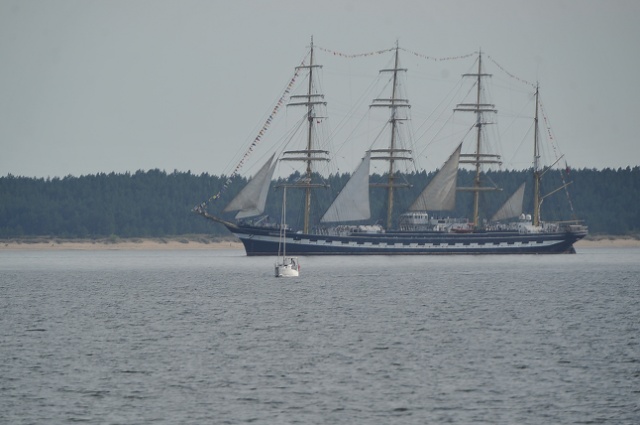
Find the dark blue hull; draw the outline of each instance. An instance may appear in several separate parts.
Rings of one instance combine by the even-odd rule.
[[[587,234],[580,232],[565,232],[521,234],[517,232],[498,231],[468,233],[408,232],[360,234],[344,236],[293,233],[286,236],[286,250],[288,255],[302,256],[323,255],[413,255],[464,254],[476,255],[487,254],[547,254],[574,253],[573,244]],[[235,225],[227,226],[242,242],[248,256],[278,255],[279,234],[277,229]]]

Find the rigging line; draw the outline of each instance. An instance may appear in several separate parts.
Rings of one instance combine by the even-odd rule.
[[[342,128],[348,124],[348,116],[352,114],[352,112],[358,109],[365,101],[365,97],[384,80],[379,72],[378,77],[374,78],[366,89],[344,117],[330,136],[330,140],[333,140]],[[336,147],[334,152],[336,156],[340,152],[348,145],[348,141],[352,139],[352,137],[371,113],[371,108],[369,108],[367,113],[362,115],[344,140],[343,143]],[[380,93],[384,93],[392,82],[392,78],[390,76],[378,92]],[[387,120],[382,128],[381,133],[385,130],[388,124]],[[374,138],[374,143],[378,140],[380,134]],[[379,95],[374,97],[381,97]]]
[[[466,95],[462,97],[465,99],[474,91],[474,89],[478,83],[474,81],[474,82],[468,90]],[[471,126],[470,128],[462,139],[463,140],[464,140],[471,130],[476,127],[477,122],[474,122]],[[443,125],[436,135],[440,133],[444,127],[444,125],[445,125],[453,120],[453,116],[451,116]],[[428,143],[426,147],[421,151],[421,155],[433,142],[433,139],[432,142]],[[460,90],[462,89],[462,83],[456,92],[456,93]]]
[[[379,82],[379,78],[372,79],[367,88],[360,96],[347,110],[347,112],[336,126],[329,130],[327,141],[328,143],[333,144],[333,142],[346,126],[351,122],[349,118],[350,116],[354,115],[354,111],[358,110],[365,101],[366,97]],[[352,58],[377,54],[381,54],[395,50],[395,48],[391,48],[386,50],[380,50],[375,52],[350,55],[338,52],[325,48],[316,46],[316,49],[338,56]],[[336,146],[334,153],[337,156],[339,152],[343,149],[366,117],[363,115],[358,122],[352,129],[349,134],[344,140],[342,144]],[[338,165],[338,172],[340,168]]]
[[[485,178],[485,182],[486,181],[492,184],[494,189],[499,189],[499,185],[492,179],[490,174],[486,171],[482,173]]]
[[[456,56],[442,57],[438,58],[419,53],[400,47],[399,49],[416,56],[422,58],[429,60],[436,61],[446,61],[463,59],[471,57],[479,53],[476,51],[463,55]]]
[[[506,74],[510,77],[525,84],[529,85],[535,88],[537,86],[536,85],[528,81],[516,76],[508,71],[494,60],[490,55],[487,55],[488,58],[500,69]]]
[[[281,152],[285,150],[287,146],[291,144],[296,135],[300,132],[301,128],[307,123],[308,117],[307,113],[305,111],[291,128],[284,134],[282,136],[278,145],[277,152]]]
[[[390,121],[386,121],[378,133],[373,139],[369,146],[369,150],[373,149],[376,144],[380,139],[381,141],[382,136],[390,125]]]
[[[342,118],[337,124],[330,132],[328,138],[329,142],[332,142],[342,130],[345,127],[349,124],[349,117],[354,115],[354,111],[358,110],[363,103],[364,103],[365,97],[372,89],[372,88],[377,82],[375,78],[369,85],[369,87],[363,92],[359,98],[347,111]],[[349,140],[364,118],[364,115],[354,127],[343,143],[335,150],[336,155],[342,148],[346,144],[346,140]]]
[[[431,146],[435,142],[439,140],[448,140],[450,136],[445,136],[439,139],[437,138],[440,134],[450,123],[453,119],[453,116],[450,116],[443,124],[441,127],[433,137],[431,141],[427,146],[420,151],[419,155],[416,155],[417,158],[421,157],[430,145]],[[466,131],[462,137],[459,138],[461,144],[476,127],[473,123]],[[436,165],[436,170],[443,165],[441,163]],[[456,135],[460,133],[457,131]]]
[[[545,125],[554,153],[556,160],[556,162],[559,161],[558,152],[559,147],[556,146],[557,143],[554,138],[552,134],[551,127],[539,94],[538,95],[538,101]],[[565,173],[560,169],[560,174],[562,182],[564,187],[564,191],[567,198],[572,215],[576,217],[575,211],[572,202],[568,189],[568,185],[565,179]],[[569,167],[565,160],[565,170],[568,174]]]
[[[422,129],[426,122],[431,121],[431,124],[420,133],[415,140],[416,144],[435,126],[436,122],[440,122],[443,115],[449,111],[441,107],[445,103],[450,104],[462,88],[462,79],[458,82],[425,119],[421,125],[416,130],[416,134]],[[428,144],[420,151],[419,155],[422,155],[426,149],[430,147],[435,141],[436,136],[439,135],[443,128],[452,118],[451,115],[444,123],[440,130],[437,131],[436,134]],[[432,116],[439,110],[441,111],[434,120],[431,120]]]
[[[299,68],[304,66],[305,62],[311,53],[307,52],[301,61],[300,66],[295,68],[295,71],[293,76],[286,87],[283,94],[279,99],[279,100],[273,108],[265,113],[260,119],[264,120],[263,124],[254,126],[251,132],[257,133],[256,137],[252,139],[248,137],[245,141],[242,146],[249,146],[240,157],[242,159],[237,159],[239,153],[243,152],[240,148],[232,160],[228,163],[228,167],[233,164],[237,164],[237,161],[246,160],[247,158],[248,151],[251,151],[253,147],[253,143],[259,142],[270,126],[278,111],[285,103],[285,99],[288,93],[293,87],[293,83],[300,72]],[[233,170],[237,173],[240,169],[236,166]]]
[[[550,123],[547,117],[546,113],[539,95],[538,96],[538,101],[545,125],[550,142],[553,149],[554,154],[556,162],[559,158],[559,148],[552,133]]]
[[[523,146],[529,135],[534,125],[532,121],[527,131],[523,136],[518,146],[509,161],[504,162],[510,164],[515,164],[515,159],[518,153]],[[521,109],[515,116],[516,118],[523,117],[527,116],[522,112],[530,107],[530,103],[526,103],[528,104],[523,105]],[[506,135],[510,131],[514,124],[516,120],[512,120],[510,124],[506,128],[501,131],[501,135]],[[529,99],[533,101],[533,98]]]
[[[524,135],[522,137],[516,149],[511,158],[507,161],[504,162],[507,164],[511,164],[513,168],[515,163],[515,159],[520,151],[521,147],[522,149],[528,141],[529,137],[534,126],[534,123],[531,123]],[[516,170],[515,166],[513,169]]]
[[[276,104],[273,108],[271,113],[267,118],[257,135],[243,156],[225,182],[220,190],[206,201],[205,201],[193,209],[203,209],[207,203],[220,198],[223,192],[225,192],[232,180],[232,178],[236,176],[244,164],[246,160],[251,154],[269,128],[274,118],[280,109],[284,104],[299,74],[301,67],[304,66],[306,59],[306,55],[300,66],[296,68],[293,76],[290,80]]]
[[[436,109],[440,107],[448,98],[448,103],[453,102],[454,98],[458,97],[457,95],[464,87],[464,76],[463,76],[440,103]],[[425,151],[438,140],[438,137],[448,124],[453,122],[454,116],[456,114],[452,114],[442,125],[436,133],[426,145],[419,153],[418,157],[424,154]],[[477,86],[477,81],[474,80],[468,89],[467,92],[461,99],[467,99],[468,96],[476,90],[474,90]],[[460,140],[463,142],[472,130],[476,127],[475,121]],[[418,140],[425,136],[426,134],[435,124],[435,122],[422,132],[422,133],[418,138]],[[476,66],[478,60],[477,58],[470,67],[468,73],[473,73],[472,69]],[[438,116],[438,120],[446,112],[444,108]],[[476,54],[479,52],[475,52],[465,56],[468,57]]]
[[[256,161],[259,165],[264,164],[266,158],[270,156],[274,151],[277,153],[276,160],[279,159],[280,152],[284,151],[287,145],[288,145],[298,132],[300,128],[306,121],[306,112],[302,117],[300,121],[297,122],[295,126],[288,130],[286,133],[279,137],[278,142],[275,144],[276,148],[275,150],[271,150],[262,154]],[[283,167],[277,167],[277,170],[281,170]],[[278,161],[278,165],[280,165],[280,161]],[[249,175],[248,179],[252,178]]]
[[[358,122],[347,136],[344,142],[335,148],[334,152],[337,157],[337,154],[341,152],[343,148],[347,147],[347,141],[352,140],[355,133],[367,116],[366,115],[366,114],[362,116]],[[331,136],[332,141],[334,136]]]
[[[308,119],[308,113],[304,111],[301,115],[299,120],[295,122],[295,125],[290,128],[280,139],[279,143],[276,149],[276,152],[284,152],[287,148],[289,146],[293,145],[295,140],[300,136],[301,131],[305,129]],[[287,176],[282,177],[283,172],[285,176],[288,171],[289,176],[297,170],[297,168],[290,164],[284,164],[288,161],[281,161],[281,156],[278,162],[278,175],[286,180]],[[314,174],[318,176],[322,182],[326,183],[326,179],[322,174],[320,169],[315,169]],[[324,171],[326,171],[325,167]],[[285,171],[285,169],[289,170]]]

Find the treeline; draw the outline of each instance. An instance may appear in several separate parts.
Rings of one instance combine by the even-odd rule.
[[[78,177],[50,178],[0,177],[0,238],[32,236],[48,236],[74,238],[109,237],[158,237],[194,234],[229,235],[223,226],[211,222],[192,212],[193,207],[223,190],[221,197],[207,204],[210,214],[220,215],[223,208],[247,182],[244,178],[234,177],[227,189],[222,190],[228,177],[175,171],[170,174],[157,169],[123,174],[103,173]],[[582,219],[588,225],[591,234],[636,235],[640,232],[640,166],[621,169],[554,171],[545,174],[543,193],[549,193],[567,183],[566,189],[561,189],[543,200],[542,217],[548,220]],[[523,180],[527,182],[525,211],[532,212],[532,179],[529,171],[501,171],[487,173],[484,180],[504,189],[500,192],[482,194],[482,217],[490,217]],[[395,198],[396,216],[410,205],[431,177],[432,173],[416,173],[401,176],[411,187],[405,190],[397,190]],[[345,174],[332,176],[327,181],[328,189],[315,190],[313,202],[321,212],[311,218],[314,223],[349,177]],[[385,224],[387,206],[386,192],[382,189],[371,189],[372,221]],[[303,203],[301,191],[288,190],[287,196],[289,225],[299,228],[303,225],[294,219]],[[281,191],[272,190],[268,199],[266,213],[272,221],[278,221],[281,213]],[[471,193],[460,193],[455,211],[450,216],[472,216]],[[471,186],[474,177],[472,172],[460,170],[459,186]],[[374,176],[371,180],[382,180],[384,176]],[[292,175],[288,180],[293,181],[300,176]],[[283,182],[273,182],[274,189]]]

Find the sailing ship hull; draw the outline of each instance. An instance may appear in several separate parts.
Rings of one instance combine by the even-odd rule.
[[[396,232],[340,236],[294,233],[286,237],[287,254],[299,256],[326,255],[424,255],[447,254],[545,254],[576,253],[572,245],[585,236],[587,232],[566,232],[522,234],[517,232],[503,231],[488,231],[468,233],[419,232]],[[235,226],[227,226],[232,233],[241,240],[248,256],[278,255],[279,234],[278,230],[251,226]]]
[[[390,109],[390,118],[385,122],[391,135],[388,147],[371,146],[356,170],[318,221],[311,220],[311,190],[328,185],[318,178],[322,173],[315,166],[329,161],[329,151],[322,150],[314,136],[323,133],[315,128],[323,122],[325,107],[324,96],[313,85],[313,71],[319,65],[314,62],[312,39],[308,65],[305,61],[295,70],[306,70],[308,79],[306,95],[291,95],[287,106],[305,106],[307,111],[299,129],[308,125],[304,140],[304,149],[284,150],[278,161],[296,161],[306,164],[306,173],[277,186],[282,188],[293,187],[304,191],[304,217],[296,223],[304,223],[304,233],[286,230],[284,194],[283,199],[283,219],[279,227],[267,227],[262,217],[251,223],[243,219],[263,216],[275,165],[273,155],[233,199],[222,212],[239,211],[235,216],[237,224],[207,214],[205,203],[194,210],[207,218],[224,225],[242,241],[248,256],[279,256],[279,246],[286,247],[286,253],[294,256],[329,255],[535,254],[574,253],[573,244],[587,234],[586,227],[579,224],[555,223],[541,223],[539,215],[542,202],[539,185],[544,171],[539,169],[538,122],[538,91],[536,86],[534,148],[534,219],[521,218],[521,222],[507,222],[522,215],[524,184],[516,191],[488,222],[480,221],[480,194],[498,189],[484,183],[483,166],[502,163],[499,155],[484,152],[481,146],[484,125],[491,123],[487,116],[497,112],[493,104],[481,102],[482,93],[481,84],[483,78],[492,75],[483,72],[481,51],[478,55],[476,74],[466,73],[462,77],[475,77],[476,103],[459,103],[453,111],[476,113],[475,119],[476,137],[474,153],[462,153],[462,141],[397,222],[398,229],[415,229],[411,231],[377,231],[378,225],[350,226],[338,223],[382,222],[380,217],[371,218],[369,191],[371,186],[385,187],[387,191],[386,229],[392,229],[394,213],[394,190],[411,185],[395,180],[403,172],[394,167],[402,161],[411,161],[411,149],[403,149],[400,127],[402,121],[410,120],[408,99],[395,96],[401,92],[398,77],[407,69],[399,67],[399,45],[395,47],[394,67],[383,69],[381,73],[393,73],[391,80],[385,77],[385,84],[392,83],[392,96],[375,98],[370,106]],[[474,199],[474,216],[470,220],[435,222],[426,212],[455,210],[456,194],[462,190],[472,192]],[[370,160],[383,160],[389,163],[386,183],[370,184]],[[458,187],[457,178],[461,164],[476,166],[473,187]],[[265,125],[247,153],[251,151],[266,129]],[[323,230],[309,230],[313,225],[334,227]],[[293,78],[279,102],[278,107],[289,91]],[[490,227],[481,231],[477,230],[480,222]],[[407,218],[409,225],[403,225],[402,218]]]

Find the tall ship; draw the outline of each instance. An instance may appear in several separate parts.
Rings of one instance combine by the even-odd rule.
[[[569,181],[543,195],[540,184],[553,165],[543,167],[540,163],[539,98],[538,84],[534,85],[533,135],[530,142],[532,157],[528,181],[533,187],[527,192],[524,181],[492,215],[482,211],[484,198],[502,189],[488,183],[485,167],[501,165],[501,155],[487,151],[486,128],[494,124],[491,117],[497,112],[495,105],[488,102],[484,93],[485,80],[491,76],[485,72],[482,52],[476,52],[473,71],[462,76],[472,82],[471,101],[456,104],[452,112],[471,115],[473,122],[462,141],[452,147],[450,156],[419,192],[417,197],[404,205],[405,211],[398,211],[396,199],[401,191],[419,184],[407,182],[400,166],[413,161],[413,149],[403,144],[411,105],[404,93],[400,78],[408,69],[400,67],[400,45],[384,51],[392,56],[391,66],[379,72],[388,80],[385,95],[373,99],[368,108],[387,111],[385,146],[373,143],[361,153],[359,165],[329,205],[316,213],[313,194],[317,191],[327,191],[329,185],[318,172],[319,165],[332,161],[331,152],[317,141],[322,132],[317,128],[325,121],[326,101],[317,84],[317,74],[320,70],[312,38],[309,51],[302,64],[295,69],[295,76],[305,75],[305,92],[289,95],[289,86],[275,110],[282,104],[303,109],[303,145],[272,154],[241,190],[217,213],[210,213],[208,201],[195,207],[194,212],[223,225],[242,242],[248,256],[276,256],[284,233],[288,256],[328,255],[537,254],[575,253],[574,244],[588,234],[587,226],[574,217],[561,221],[545,221],[541,216],[543,200],[567,188]],[[272,222],[264,212],[269,192],[282,189],[301,193],[297,198],[301,219],[297,228],[278,219]],[[372,219],[371,190],[384,190],[384,218]],[[470,217],[462,218],[449,215],[464,192],[472,204]],[[301,164],[300,171],[288,178],[273,180],[277,164]],[[372,181],[371,168],[373,162],[384,164],[383,180]],[[458,182],[461,166],[473,177],[471,184],[464,186]],[[531,214],[523,212],[525,193],[533,193]],[[219,192],[209,200],[225,200]],[[265,125],[256,140],[264,137]],[[471,146],[463,151],[463,143]]]

